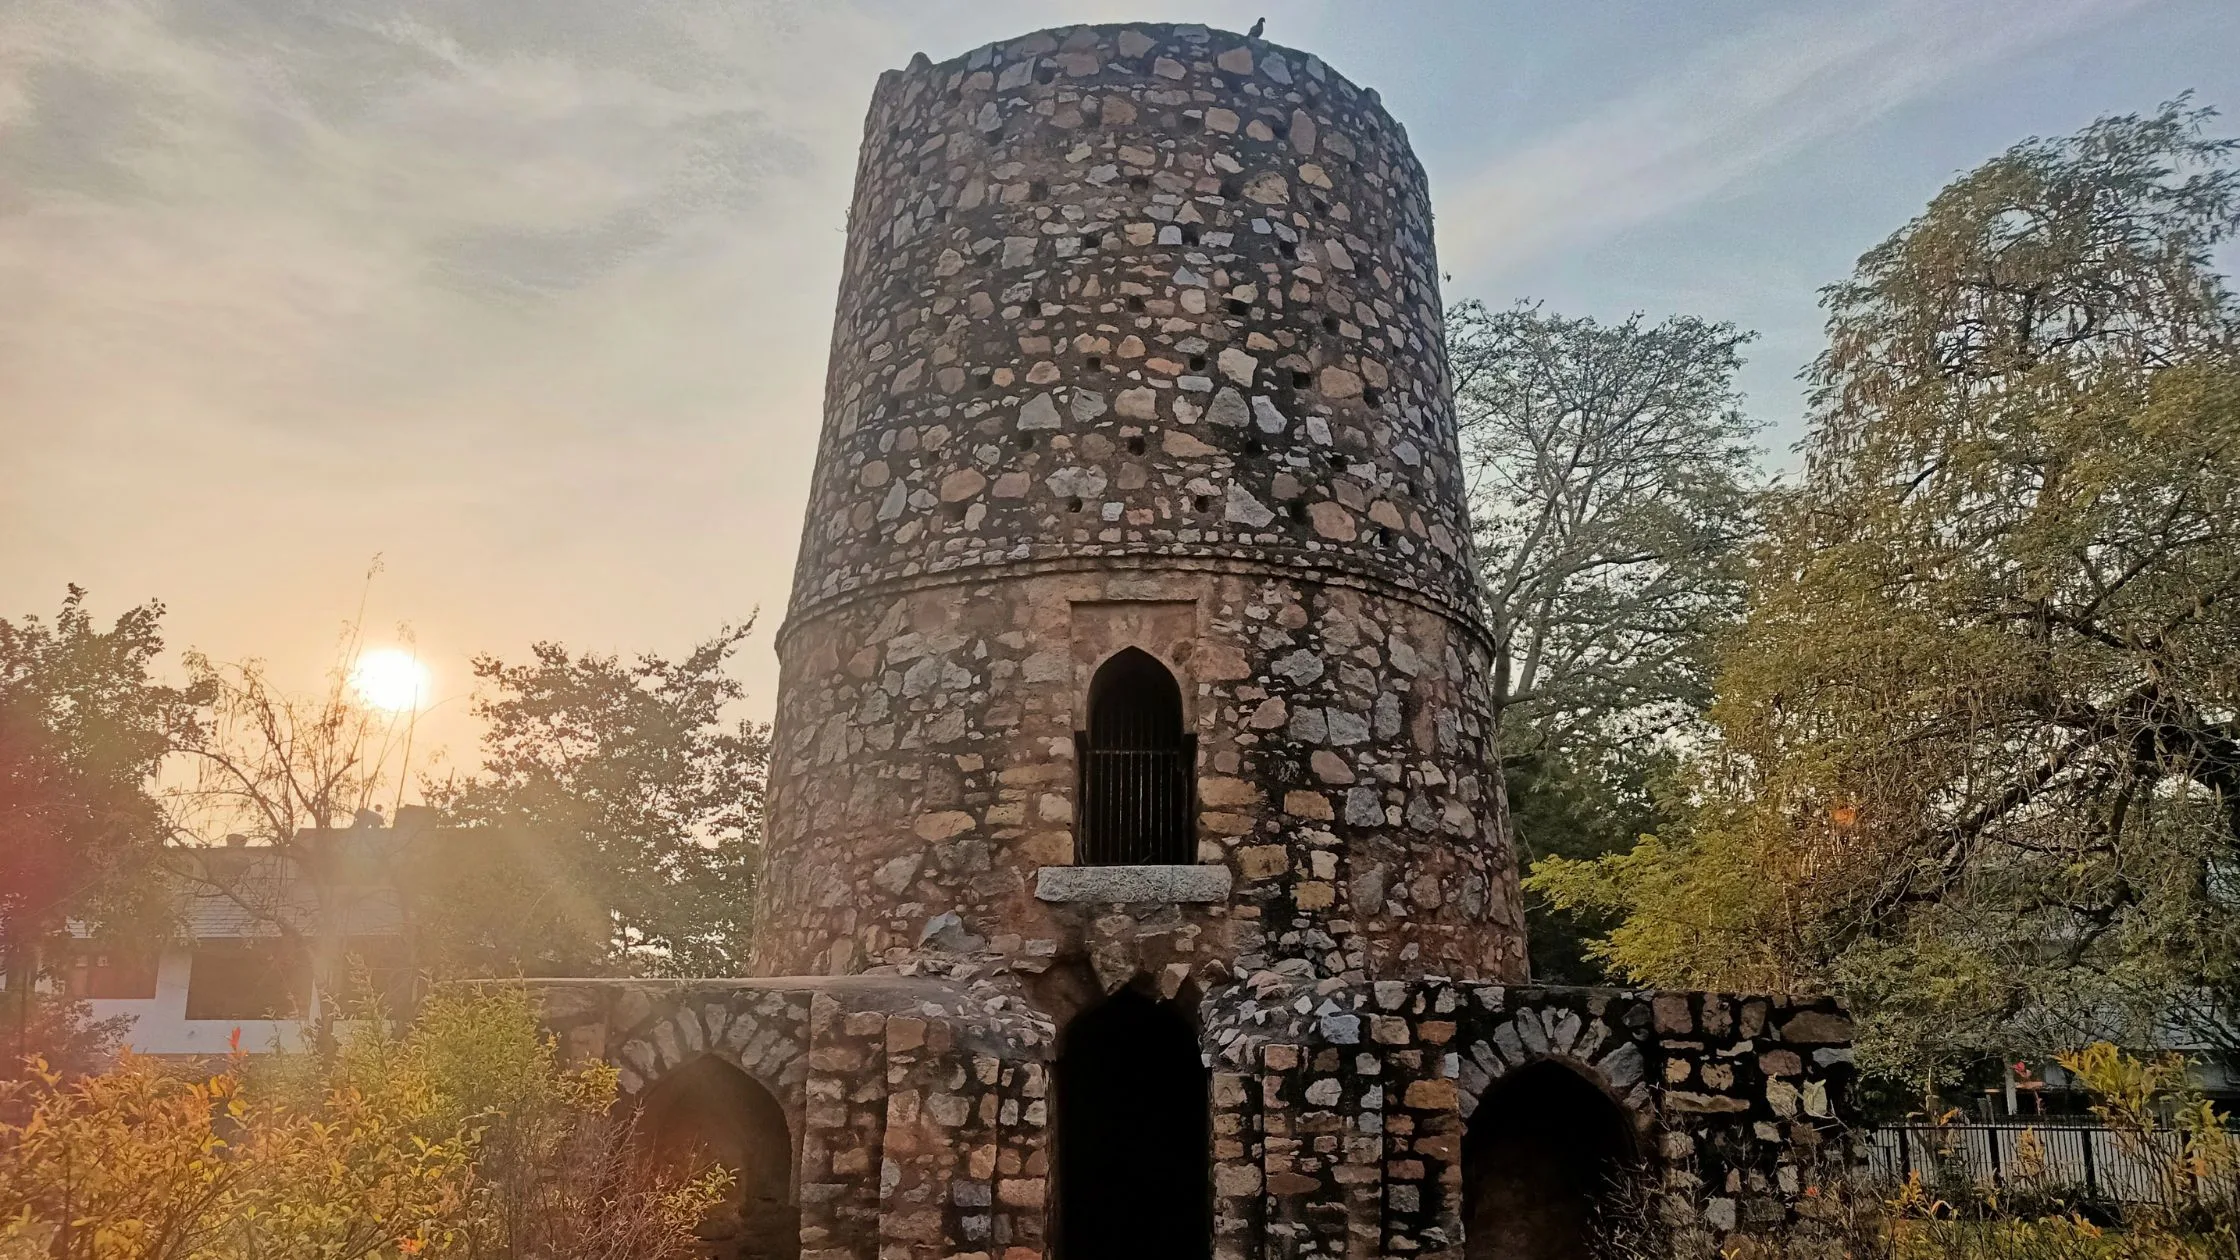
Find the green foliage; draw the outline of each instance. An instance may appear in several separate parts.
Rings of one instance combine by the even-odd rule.
[[[1837,989],[1867,1018],[1861,1046],[1877,1066],[1916,1077],[1974,1055],[2074,1044],[2089,1030],[2144,1037],[2158,1015],[2227,1013],[2240,982],[2240,930],[2231,881],[2240,805],[2240,319],[2209,255],[2240,226],[2233,144],[2201,136],[2208,115],[2176,102],[2153,116],[2104,119],[2072,138],[2028,141],[1957,181],[1826,295],[1830,342],[1813,371],[1817,402],[1803,482],[1775,499],[1753,566],[1747,621],[1725,646],[1714,716],[1720,743],[1692,763],[1697,824],[1596,864],[1544,863],[1532,884],[1561,904],[1596,907],[1626,920],[1599,948],[1626,974],[1654,983]]]
[[[6,1260],[203,1260],[262,1255],[328,1260],[443,1256],[482,1260],[681,1260],[696,1253],[695,1225],[726,1193],[729,1175],[719,1168],[686,1180],[660,1171],[613,1110],[616,1075],[607,1067],[567,1070],[519,989],[441,990],[410,1029],[393,1038],[375,1021],[329,1058],[282,1058],[201,1077],[170,1073],[150,1060],[127,1055],[114,1070],[68,1082],[50,1072],[0,1090],[0,1256]]]
[[[14,1079],[27,1072],[34,1060],[65,1080],[104,1070],[111,1062],[132,1021],[128,1015],[95,1020],[86,1001],[51,992],[34,992],[27,988],[9,994],[0,1007],[0,1018],[5,1020],[9,1029],[0,1042],[10,1053],[0,1064],[0,1080]]]
[[[674,974],[727,975],[744,970],[768,748],[768,728],[723,717],[744,690],[723,668],[752,629],[731,627],[675,662],[648,653],[631,661],[539,643],[532,663],[512,666],[490,655],[476,659],[475,672],[487,688],[475,712],[488,723],[480,775],[430,787],[429,800],[451,820],[487,833],[483,843],[434,852],[413,881],[430,956],[472,974],[596,974],[621,968]]]
[[[177,741],[199,732],[204,694],[154,682],[149,667],[162,648],[160,603],[128,609],[107,631],[95,626],[82,589],[72,586],[51,626],[36,617],[0,622],[0,966],[8,980],[0,1048],[0,1075],[12,1074],[26,1054],[40,1053],[78,1069],[97,1046],[86,1044],[87,1028],[64,1007],[40,1003],[33,993],[41,957],[73,919],[109,938],[161,939],[172,923],[155,870],[168,830],[167,816],[149,788],[155,768]]]
[[[198,731],[202,692],[159,685],[149,668],[162,649],[161,604],[150,603],[125,611],[107,631],[95,626],[83,590],[72,585],[52,626],[31,615],[18,622],[0,621],[0,947],[13,959],[61,929],[67,917],[110,929],[149,919],[164,922],[149,875],[168,832],[162,807],[147,789],[156,767],[177,741]]]
[[[1589,858],[1626,849],[1661,813],[1650,784],[1665,770],[1674,741],[1695,731],[1710,693],[1712,639],[1739,614],[1742,592],[1741,548],[1753,528],[1753,453],[1734,380],[1749,333],[1683,316],[1652,325],[1638,314],[1616,325],[1559,317],[1530,304],[1497,312],[1468,301],[1448,312],[1447,332],[1478,552],[1496,650],[1492,680],[1515,836],[1523,857]],[[1537,897],[1529,910],[1535,976],[1588,983],[1603,977],[1581,948],[1582,929],[1604,926],[1598,918],[1576,921]]]
[[[1627,852],[1666,821],[1671,804],[1658,789],[1670,760],[1653,752],[1580,765],[1549,751],[1511,758],[1505,768],[1510,824],[1521,862],[1528,864],[1549,858],[1584,861]],[[1609,979],[1599,958],[1590,952],[1592,941],[1622,927],[1620,919],[1585,903],[1563,910],[1537,890],[1528,895],[1526,904],[1531,973],[1536,981],[1561,984],[1606,984]]]

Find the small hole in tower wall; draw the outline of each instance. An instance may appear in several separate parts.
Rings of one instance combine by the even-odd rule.
[[[1126,308],[1131,312],[1139,313],[1144,311],[1145,307],[1144,299],[1137,295],[1129,295],[1126,300]]]
[[[1089,355],[1085,361],[1085,366],[1087,370],[1094,372],[1102,370],[1103,362],[1101,356],[1095,355]]]
[[[1327,333],[1336,334],[1340,329],[1340,321],[1336,315],[1325,315],[1321,322],[1323,328]]]
[[[1207,496],[1200,495],[1193,498],[1193,511],[1202,514],[1209,512],[1212,506],[1211,499]]]
[[[1231,314],[1241,316],[1249,314],[1250,308],[1249,304],[1241,299],[1231,298],[1226,301],[1227,310]]]
[[[1038,202],[1048,199],[1048,189],[1047,184],[1041,181],[1030,182],[1028,194],[1029,200]]]
[[[1038,442],[1034,434],[1028,433],[1018,434],[1017,443],[1022,450],[1034,450]]]
[[[1293,370],[1291,374],[1291,384],[1296,389],[1305,389],[1310,387],[1312,383],[1312,375],[1307,371]]]
[[[1146,452],[1146,444],[1144,438],[1140,436],[1134,436],[1127,439],[1127,447],[1130,453],[1136,455],[1141,455]]]
[[[1183,225],[1180,231],[1181,239],[1185,245],[1197,245],[1200,240],[1199,228],[1195,225]]]
[[[1365,404],[1371,407],[1379,407],[1382,402],[1382,392],[1378,387],[1370,386],[1364,388],[1363,397]]]
[[[1286,513],[1293,522],[1303,522],[1307,516],[1306,506],[1303,502],[1295,501],[1287,506]]]
[[[1205,355],[1192,355],[1189,360],[1189,367],[1194,372],[1204,371],[1207,367],[1208,361]]]
[[[1066,508],[1066,512],[1077,514],[1083,510],[1084,504],[1082,499],[1076,497],[1067,499]]]

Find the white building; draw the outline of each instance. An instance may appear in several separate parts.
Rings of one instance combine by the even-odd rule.
[[[171,943],[151,953],[107,952],[82,938],[59,973],[66,993],[85,999],[95,1019],[131,1018],[123,1046],[142,1055],[221,1056],[236,1046],[251,1053],[303,1047],[307,1032],[327,1016],[347,1017],[369,996],[393,998],[409,993],[411,974],[394,863],[424,826],[424,814],[408,808],[391,829],[370,813],[351,829],[301,832],[284,850],[231,837],[227,847],[180,848],[179,927]]]

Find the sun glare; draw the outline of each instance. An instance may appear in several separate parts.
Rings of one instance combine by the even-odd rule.
[[[416,710],[422,705],[427,695],[430,679],[429,671],[408,651],[397,649],[380,649],[361,654],[351,674],[352,687],[363,702],[374,708],[396,712]]]

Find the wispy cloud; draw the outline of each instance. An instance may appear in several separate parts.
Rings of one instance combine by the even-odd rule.
[[[2111,20],[2147,0],[1881,0],[1780,17],[1695,53],[1689,60],[1570,125],[1495,160],[1459,184],[1438,189],[1440,250],[1447,267],[1485,278],[1564,246],[1587,242],[1700,202],[1809,144],[1857,127],[1974,72]]]
[[[894,59],[889,25],[851,8],[764,0],[536,0],[20,0],[0,5],[0,590],[23,612],[76,579],[110,600],[169,597],[182,643],[267,654],[316,678],[334,608],[377,550],[430,651],[506,647],[539,633],[626,646],[703,631],[759,603],[780,604],[810,449],[854,149],[871,83]],[[745,539],[777,541],[750,565],[736,562]],[[729,581],[677,583],[680,572],[725,573]]]

